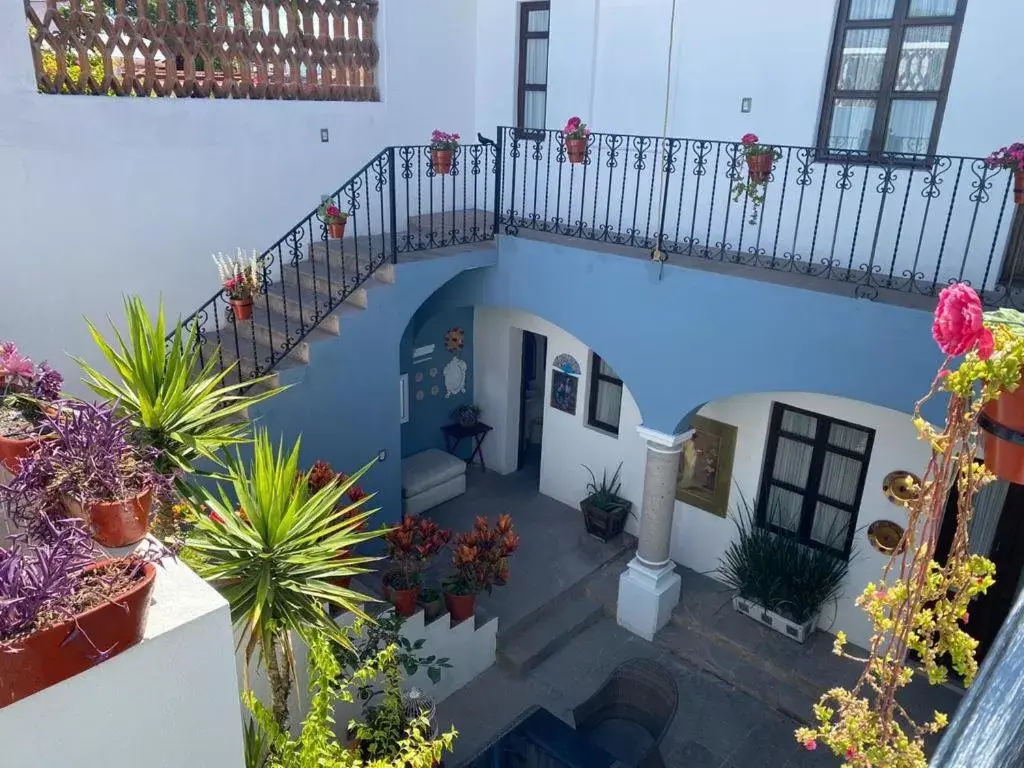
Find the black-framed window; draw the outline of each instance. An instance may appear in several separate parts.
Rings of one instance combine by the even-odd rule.
[[[904,155],[930,155],[935,153],[967,0],[840,0],[817,143],[823,155],[868,160]]]
[[[619,430],[623,383],[613,369],[595,353],[592,352],[588,412],[588,425],[618,436]]]
[[[544,130],[546,121],[547,85],[549,34],[550,2],[546,0],[542,2],[522,2],[520,8],[519,35],[519,59],[517,89],[517,128]]]
[[[773,403],[757,505],[757,522],[781,534],[793,536],[805,544],[830,550],[845,558],[849,556],[875,433],[872,429],[780,403]]]

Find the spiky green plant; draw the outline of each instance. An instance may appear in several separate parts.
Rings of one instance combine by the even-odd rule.
[[[92,338],[115,373],[113,378],[106,376],[80,358],[75,358],[84,373],[83,381],[100,397],[117,403],[118,411],[128,417],[145,442],[161,452],[159,471],[169,473],[176,469],[192,474],[199,459],[218,462],[218,452],[225,447],[249,441],[249,424],[239,417],[243,411],[279,392],[281,388],[243,394],[242,389],[265,380],[224,384],[234,365],[218,372],[219,358],[214,353],[201,365],[197,328],[192,326],[187,336],[180,323],[176,324],[169,345],[163,303],[159,304],[154,323],[139,296],[127,296],[124,301],[127,329],[126,337],[112,324],[114,339],[109,342],[91,322],[87,321]]]
[[[245,648],[246,667],[256,652],[270,679],[275,719],[286,729],[288,716],[287,699],[295,675],[291,632],[307,641],[317,633],[347,647],[349,639],[323,608],[329,602],[361,618],[366,616],[360,606],[372,599],[337,584],[339,579],[367,572],[366,564],[380,558],[347,556],[339,558],[339,554],[382,534],[384,530],[358,530],[376,510],[366,508],[373,493],[341,507],[348,491],[376,462],[369,463],[345,481],[329,484],[311,495],[308,488],[308,476],[299,472],[300,440],[287,451],[279,441],[276,451],[265,429],[256,430],[251,462],[246,463],[238,449],[226,455],[226,483],[218,483],[215,492],[206,487],[194,489],[195,525],[185,545],[198,555],[193,561],[198,573],[216,586],[229,603],[233,623],[241,633],[239,644]]]

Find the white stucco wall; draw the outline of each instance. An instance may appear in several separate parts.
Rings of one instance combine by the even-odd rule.
[[[5,298],[0,304],[0,328],[32,357],[62,364],[65,351],[96,359],[81,316],[102,321],[107,314],[120,315],[120,294],[133,291],[152,301],[162,294],[172,312],[188,314],[217,289],[210,253],[237,248],[266,248],[386,145],[424,143],[435,128],[471,135],[474,118],[475,2],[468,0],[424,3],[419,0],[389,0],[381,4],[379,30],[381,103],[94,97],[37,94],[22,2],[0,2],[0,252],[4,258]],[[320,128],[330,129],[330,143],[320,143]]]

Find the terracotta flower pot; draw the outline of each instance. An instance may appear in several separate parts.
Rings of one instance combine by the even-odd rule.
[[[750,155],[745,158],[748,165],[748,174],[750,181],[757,184],[766,183],[769,179],[774,161],[774,156],[772,152]]]
[[[445,605],[442,597],[438,595],[437,599],[428,601],[421,601],[421,605],[424,611],[424,618],[425,622],[430,622],[440,617],[445,612]]]
[[[156,574],[156,565],[149,563],[144,566],[144,577],[114,601],[108,601],[67,621],[50,627],[13,644],[12,652],[0,652],[0,708],[76,675],[138,643],[143,637],[150,600]],[[111,561],[104,561],[90,566],[90,570],[102,567]]]
[[[453,623],[457,623],[474,617],[476,594],[458,595],[445,592],[444,596],[446,605]]]
[[[453,161],[452,151],[448,150],[432,150],[432,166],[435,173],[441,175],[447,175],[451,170]]]
[[[253,299],[250,297],[245,299],[231,299],[231,304],[235,319],[239,321],[246,321],[251,319],[253,310]]]
[[[1019,387],[1014,392],[1003,392],[997,399],[985,404],[978,423],[985,432],[984,441],[984,462],[987,468],[1000,478],[1019,484],[1024,482],[1024,387]]]
[[[345,228],[347,221],[340,221],[342,222],[329,223],[327,224],[328,234],[331,239],[340,239],[344,237]]]
[[[1024,171],[1017,170],[1019,171],[1014,171],[1014,186],[1013,190],[1014,194],[1014,202],[1018,205],[1024,204]]]
[[[582,138],[570,138],[565,140],[566,152],[570,163],[575,164],[579,164],[584,162],[586,158],[587,146],[587,140]]]
[[[90,503],[84,506],[74,499],[65,497],[63,501],[65,508],[71,516],[85,520],[89,523],[90,533],[97,542],[106,547],[120,547],[132,545],[144,538],[148,530],[149,514],[152,502],[152,489],[146,488],[134,498]]]
[[[419,595],[420,589],[419,585],[409,589],[397,589],[389,584],[390,574],[384,578],[384,587],[385,597],[395,608],[397,614],[405,619],[415,614],[417,606],[417,600]]]
[[[18,474],[22,460],[29,456],[46,438],[42,436],[37,436],[21,439],[0,436],[0,463],[12,474]]]

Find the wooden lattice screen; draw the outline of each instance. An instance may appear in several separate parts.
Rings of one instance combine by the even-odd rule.
[[[374,33],[379,0],[24,0],[39,91],[52,93],[140,96],[373,101],[380,99],[376,78],[379,52]]]

